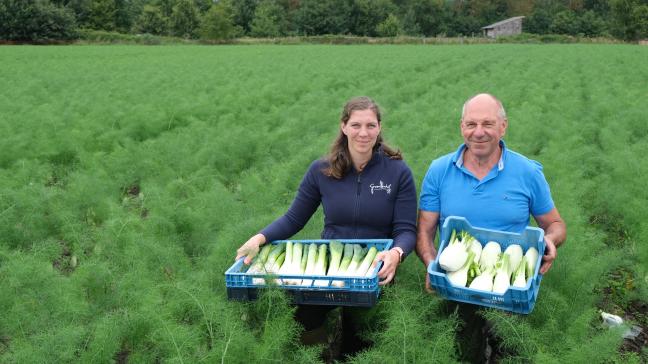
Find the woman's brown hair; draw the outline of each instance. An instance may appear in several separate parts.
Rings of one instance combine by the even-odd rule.
[[[351,156],[348,147],[348,140],[346,135],[340,130],[338,135],[331,146],[329,153],[325,158],[328,163],[327,167],[322,171],[325,175],[333,178],[340,179],[350,170],[352,163]],[[381,124],[381,114],[379,106],[371,98],[364,96],[353,98],[346,103],[343,109],[340,120],[345,126],[353,111],[372,110],[376,116],[378,123]],[[373,148],[373,153],[382,148],[383,153],[393,159],[402,159],[401,152],[390,147],[384,142],[381,131],[377,138],[376,143]]]

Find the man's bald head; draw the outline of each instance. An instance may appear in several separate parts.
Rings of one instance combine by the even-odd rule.
[[[467,101],[464,105],[460,127],[466,148],[466,156],[480,160],[485,163],[485,161],[495,163],[499,157],[501,149],[500,144],[501,139],[504,137],[508,124],[505,113],[500,101],[490,94],[478,94]]]
[[[497,116],[502,120],[507,120],[506,112],[504,108],[502,103],[496,97],[491,94],[485,93],[480,93],[468,99],[464,104],[462,110],[461,120],[463,120],[466,113],[466,109],[475,104],[477,104],[480,106],[485,106],[492,103],[493,107],[497,107]]]

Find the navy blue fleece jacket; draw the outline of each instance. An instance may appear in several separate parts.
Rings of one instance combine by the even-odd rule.
[[[321,234],[322,239],[381,239],[390,238],[394,239],[394,245],[403,249],[406,256],[415,248],[416,238],[417,195],[411,171],[404,161],[391,159],[378,149],[360,174],[353,167],[341,180],[325,176],[322,171],[328,165],[324,159],[313,162],[303,178],[296,197],[286,214],[276,220],[261,231],[268,241],[288,239],[302,229],[321,203],[324,211],[324,229]]]

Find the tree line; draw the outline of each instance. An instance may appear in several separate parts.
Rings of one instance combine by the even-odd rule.
[[[648,38],[648,0],[0,0],[0,40],[26,42],[77,39],[81,28],[133,34],[147,34],[198,39],[216,40],[243,37],[273,37],[327,35],[349,35],[375,37],[414,36],[481,36],[481,27],[514,16],[524,15],[523,32],[538,34],[562,34],[592,37],[605,36],[631,41]]]

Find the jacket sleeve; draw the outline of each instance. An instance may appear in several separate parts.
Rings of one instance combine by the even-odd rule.
[[[294,235],[302,229],[316,210],[321,202],[321,196],[318,181],[318,174],[321,174],[319,161],[314,161],[304,176],[301,183],[296,196],[287,212],[259,232],[263,234],[268,242],[275,240],[287,239]]]
[[[404,255],[407,256],[415,248],[416,240],[417,195],[416,190],[411,171],[405,164],[404,169],[400,177],[399,188],[394,207],[393,220],[392,224],[393,226],[392,237],[394,241],[394,247],[399,247],[404,250]]]

